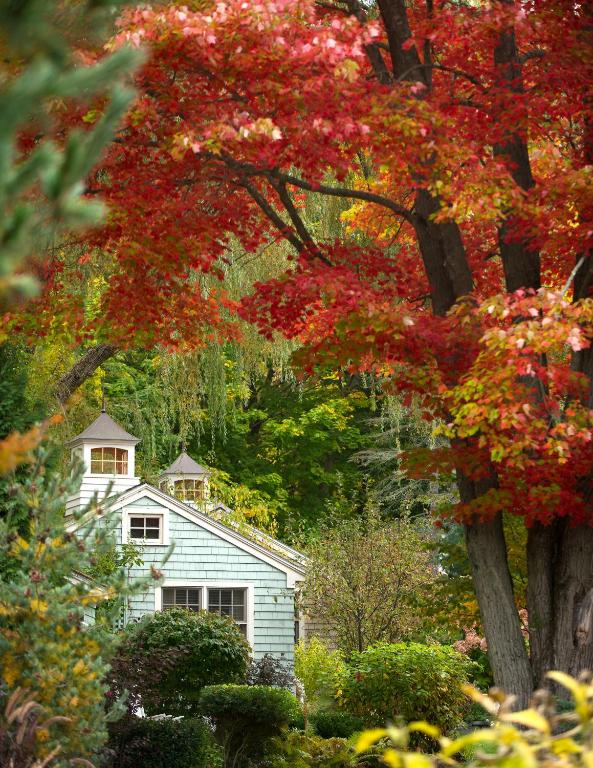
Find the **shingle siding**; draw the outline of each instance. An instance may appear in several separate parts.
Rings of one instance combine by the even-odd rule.
[[[266,653],[282,656],[288,661],[293,662],[294,642],[294,590],[287,587],[287,578],[285,573],[172,511],[168,511],[170,542],[176,544],[166,565],[161,565],[167,546],[146,545],[143,553],[144,567],[130,569],[131,578],[149,575],[151,564],[163,571],[166,579],[197,581],[244,582],[253,584],[254,615],[253,620],[253,644],[255,657],[259,658]],[[155,586],[150,586],[145,593],[130,597],[128,609],[128,620],[133,620],[155,610]],[[123,509],[155,507],[155,511],[161,505],[146,496]]]

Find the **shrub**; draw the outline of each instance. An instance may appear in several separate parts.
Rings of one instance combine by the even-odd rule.
[[[352,657],[347,667],[338,696],[340,707],[360,717],[369,725],[381,725],[395,718],[407,720],[427,720],[447,732],[459,725],[467,705],[467,699],[460,688],[468,679],[472,664],[470,660],[455,651],[451,647],[416,643],[399,643],[395,644],[380,644]]]
[[[285,689],[261,686],[219,685],[205,687],[201,692],[200,705],[202,713],[212,719],[215,726],[215,737],[223,748],[225,757],[225,766],[242,766],[250,759],[260,756],[270,739],[280,734],[298,715],[300,707],[295,696]]]
[[[322,710],[312,714],[309,718],[315,732],[319,736],[327,739],[336,737],[341,738],[348,738],[357,732],[361,731],[364,727],[364,723],[362,719],[347,712],[326,710]]]
[[[119,653],[130,660],[128,664],[119,664],[120,679],[113,681],[115,695],[127,687],[127,677],[132,676],[132,692],[140,698],[147,714],[162,712],[173,715],[194,715],[199,713],[198,701],[201,689],[207,685],[222,683],[241,683],[245,681],[248,667],[249,646],[235,623],[229,618],[205,611],[193,612],[180,607],[145,616],[140,623],[128,626]],[[156,681],[151,672],[156,664],[163,667]]]
[[[301,733],[292,731],[281,737],[275,739],[270,743],[265,759],[258,765],[262,768],[384,768],[385,763],[373,755],[368,753],[364,757],[358,756],[352,743],[340,738],[334,738],[326,739],[310,733]]]
[[[295,648],[295,674],[303,687],[305,703],[304,710],[306,722],[308,718],[308,711],[312,711],[321,706],[333,704],[337,680],[343,676],[345,669],[343,655],[339,650],[331,651],[324,642],[313,636],[306,644],[301,640]]]
[[[175,719],[170,718],[157,720],[129,716],[124,720],[110,726],[109,759],[114,768],[191,768],[211,768],[210,758],[212,742],[212,734],[204,720],[199,718]]]
[[[247,681],[249,685],[265,685],[291,689],[294,685],[294,677],[287,664],[283,659],[276,657],[271,654],[265,654],[261,659],[252,661],[249,671]]]
[[[361,734],[356,745],[357,752],[364,754],[369,748],[382,750],[384,764],[392,767],[435,768],[446,765],[452,768],[462,768],[468,764],[476,768],[539,768],[588,768],[593,758],[591,736],[593,721],[593,687],[590,674],[579,682],[563,673],[551,672],[548,676],[571,692],[575,702],[570,713],[559,712],[550,691],[539,691],[532,697],[532,708],[518,712],[512,710],[513,698],[505,700],[502,695],[488,696],[475,689],[469,689],[469,696],[494,719],[493,726],[466,733],[452,740],[442,735],[439,729],[425,722],[417,722],[401,728],[374,729]],[[438,751],[431,755],[412,751],[408,748],[413,736],[419,730],[430,736],[438,746]],[[561,732],[568,727],[569,732]]]

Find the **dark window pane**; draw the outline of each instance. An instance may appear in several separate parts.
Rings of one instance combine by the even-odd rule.
[[[177,588],[175,590],[175,603],[178,605],[183,605],[187,603],[187,589]]]
[[[220,600],[221,604],[226,605],[232,605],[232,590],[220,590]]]
[[[234,606],[232,610],[232,615],[236,622],[240,622],[245,621],[245,614],[243,606]]]
[[[160,518],[156,517],[147,517],[146,519],[145,517],[147,527],[159,527]]]
[[[198,604],[200,599],[200,590],[196,589],[187,589],[187,597],[188,603],[194,604]]]
[[[175,590],[172,588],[163,588],[162,592],[163,604],[165,606],[170,606],[174,604],[175,596]]]

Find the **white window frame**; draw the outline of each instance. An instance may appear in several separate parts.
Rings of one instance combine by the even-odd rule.
[[[169,537],[169,510],[159,507],[154,508],[148,507],[128,507],[123,510],[122,517],[122,543],[143,542],[145,546],[168,546],[170,542]],[[159,539],[142,539],[132,538],[130,535],[131,517],[156,517],[160,518],[161,535]]]
[[[195,589],[197,588],[201,589],[201,595],[200,597],[202,608],[208,610],[208,602],[207,589],[246,589],[246,638],[252,649],[254,644],[254,583],[235,581],[216,581],[204,579],[165,579],[160,586],[155,587],[155,611],[162,611],[162,589],[168,587],[186,587]]]

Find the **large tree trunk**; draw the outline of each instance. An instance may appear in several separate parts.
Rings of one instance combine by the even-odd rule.
[[[466,538],[474,582],[489,648],[491,663],[497,685],[516,696],[520,705],[526,704],[532,689],[532,676],[514,597],[501,516],[488,524],[475,519],[474,524],[466,527]],[[458,225],[454,221],[435,223],[433,216],[441,208],[440,201],[427,190],[419,179],[414,208],[423,220],[417,230],[419,246],[430,287],[433,314],[443,317],[457,300],[473,291],[472,275]],[[410,30],[405,3],[400,0],[379,0],[378,5],[387,32],[394,79],[420,81],[429,88],[430,79],[426,77],[426,62],[422,62],[415,46],[409,46]],[[463,502],[472,501],[496,485],[496,473],[492,471],[491,476],[484,481],[474,483],[459,472],[457,482]],[[508,255],[513,261],[518,254],[513,253]]]
[[[84,354],[75,364],[70,371],[61,377],[56,386],[55,391],[56,396],[61,404],[67,403],[66,402],[81,384],[93,375],[97,368],[107,360],[115,355],[118,350],[116,346],[109,344],[99,344],[87,350]]]
[[[527,706],[532,690],[532,674],[526,647],[514,598],[512,583],[507,560],[507,550],[500,512],[492,521],[476,523],[465,526],[467,550],[471,565],[474,586],[478,600],[488,647],[489,658],[496,685],[505,691],[514,694],[517,698],[516,705],[520,708]]]
[[[575,676],[584,670],[593,668],[593,528],[589,526],[576,526],[566,525],[558,547],[558,554],[554,570],[555,579],[554,590],[554,667]]]

